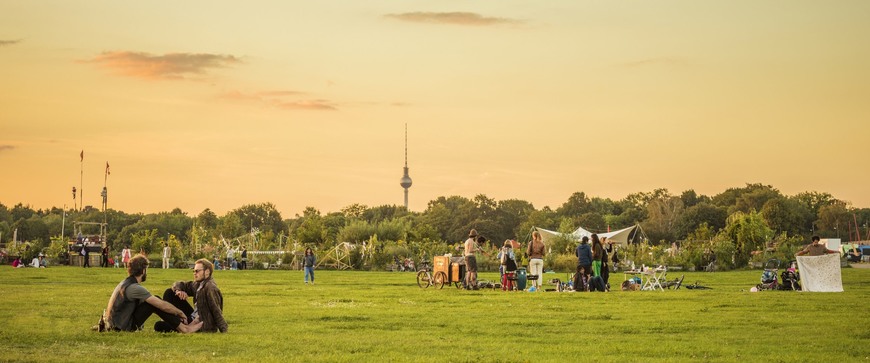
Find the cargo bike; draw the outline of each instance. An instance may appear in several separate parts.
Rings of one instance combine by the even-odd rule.
[[[426,288],[433,286],[438,289],[442,289],[444,285],[449,285],[454,284],[458,288],[462,288],[465,275],[465,266],[463,257],[436,256],[434,256],[431,270],[428,261],[423,261],[421,268],[417,275],[417,283],[420,288]]]

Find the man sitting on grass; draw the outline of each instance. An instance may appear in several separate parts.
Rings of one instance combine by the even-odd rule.
[[[107,330],[124,331],[133,331],[140,330],[150,315],[154,312],[174,330],[183,333],[190,333],[198,331],[202,326],[203,322],[192,322],[188,325],[186,315],[179,309],[171,304],[152,295],[140,284],[146,281],[149,261],[144,255],[138,255],[129,260],[128,269],[128,277],[115,288],[108,303],[104,320]]]
[[[163,299],[184,312],[192,324],[201,324],[201,332],[227,332],[228,326],[222,314],[223,304],[222,294],[212,277],[214,266],[211,262],[205,259],[196,260],[194,271],[194,281],[179,281],[173,284],[172,288],[165,290]],[[172,331],[171,322],[162,321],[155,324],[155,331]],[[193,297],[195,309],[186,301],[189,296]]]

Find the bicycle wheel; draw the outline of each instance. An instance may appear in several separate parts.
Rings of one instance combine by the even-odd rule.
[[[442,289],[444,285],[447,280],[447,276],[446,273],[438,271],[435,275],[433,279],[434,280],[433,285],[438,289]]]
[[[417,275],[417,283],[420,288],[428,288],[432,283],[431,279],[431,275],[426,271],[420,271]]]

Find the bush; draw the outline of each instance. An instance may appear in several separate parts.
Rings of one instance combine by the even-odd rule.
[[[545,269],[551,269],[555,272],[566,273],[572,273],[576,270],[577,260],[576,256],[567,254],[551,254],[546,257],[548,257],[548,262],[545,262]]]

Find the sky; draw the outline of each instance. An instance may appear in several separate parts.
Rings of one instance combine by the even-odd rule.
[[[288,219],[311,206],[326,214],[355,203],[371,206],[403,204],[404,133],[407,124],[410,210],[423,212],[430,200],[449,195],[527,200],[537,208],[558,207],[576,192],[618,200],[630,194],[664,188],[677,195],[688,189],[710,196],[750,183],[770,184],[788,196],[807,191],[826,192],[859,208],[870,207],[868,144],[870,131],[870,1],[499,1],[222,1],[0,1],[0,202],[10,207],[20,202],[35,208],[74,207],[71,189],[76,186],[85,205],[100,206],[101,187],[108,186],[108,207],[130,213],[154,213],[178,208],[194,216],[208,207],[220,215],[246,204],[272,203]]]

